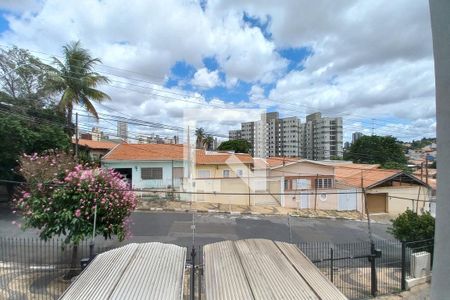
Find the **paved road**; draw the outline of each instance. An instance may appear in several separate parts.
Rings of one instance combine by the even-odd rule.
[[[196,226],[195,234],[196,244],[204,244],[228,239],[263,238],[274,240],[289,241],[289,222],[291,223],[292,242],[328,241],[334,243],[340,243],[356,241],[368,241],[367,223],[359,221],[303,218],[291,217],[288,223],[287,216],[238,216],[218,214],[195,214],[194,218]],[[132,232],[134,241],[157,241],[168,242],[183,245],[188,245],[192,243],[192,231],[191,227],[193,215],[189,213],[169,213],[135,212],[133,216]],[[374,238],[381,240],[393,238],[386,232],[387,224],[372,224]]]
[[[291,217],[288,223],[287,216],[237,216],[222,214],[195,214],[195,244],[200,245],[228,239],[232,240],[250,238],[265,238],[273,240],[288,241],[290,240],[295,243],[328,241],[334,243],[341,243],[368,240],[367,223],[359,221],[303,218]],[[132,237],[128,242],[148,242],[155,241],[178,244],[184,246],[192,245],[193,234],[191,229],[193,214],[189,213],[161,212],[135,212],[132,216],[133,223],[131,227]],[[18,217],[1,209],[0,214],[0,237],[37,237],[37,232],[33,230],[21,231],[12,221],[21,222]],[[377,223],[372,224],[374,238],[379,240],[394,239],[386,231],[388,225]],[[288,226],[290,221],[291,227],[291,235]],[[111,241],[103,244],[110,245]]]
[[[199,240],[212,241],[227,239],[260,238],[264,238],[288,241],[289,235],[288,216],[260,216],[217,214],[195,214],[194,218],[196,226],[196,236]],[[135,240],[143,239],[175,242],[188,238],[192,240],[192,226],[193,213],[161,212],[133,212],[132,217],[133,223],[131,229]],[[317,241],[346,242],[367,240],[367,222],[348,220],[343,220],[304,218],[291,217],[292,240],[296,242]],[[0,209],[0,237],[8,237],[17,236],[21,237],[36,236],[36,231],[32,230],[23,231],[11,222],[21,223],[19,218],[5,209]],[[390,235],[386,233],[387,225],[375,222],[372,226],[375,239],[393,239]]]

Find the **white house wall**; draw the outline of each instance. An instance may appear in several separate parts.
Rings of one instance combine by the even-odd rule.
[[[112,168],[116,169],[121,168],[130,168],[132,171],[132,189],[155,188],[165,188],[170,185],[172,185],[172,167],[184,167],[184,163],[181,161],[148,161],[144,162],[138,161],[131,161],[115,162],[109,161],[107,162],[102,162],[102,166],[108,168]],[[141,168],[163,168],[163,175],[161,180],[145,180],[141,179]],[[186,166],[184,171],[186,174]]]

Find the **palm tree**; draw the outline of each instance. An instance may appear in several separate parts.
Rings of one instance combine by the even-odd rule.
[[[214,143],[214,138],[210,135],[206,135],[206,136],[203,141],[203,146],[205,150],[210,150],[212,147]]]
[[[199,128],[195,130],[196,140],[196,148],[202,148],[204,145],[204,141],[206,137],[206,134],[204,129],[203,128]]]
[[[97,73],[94,70],[95,65],[102,62],[99,58],[92,58],[88,51],[80,46],[80,42],[78,41],[63,46],[64,60],[62,61],[55,57],[53,58],[55,67],[52,67],[49,75],[48,86],[49,91],[62,94],[58,106],[60,110],[64,112],[67,119],[67,127],[70,135],[73,135],[72,113],[74,105],[81,105],[98,120],[98,114],[92,102],[101,102],[110,98],[107,94],[95,88],[100,84],[109,82],[108,78]]]

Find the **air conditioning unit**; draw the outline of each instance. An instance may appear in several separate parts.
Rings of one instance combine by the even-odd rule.
[[[410,268],[411,272],[411,277],[415,278],[419,278],[424,277],[430,275],[431,257],[430,253],[425,251],[421,251],[423,252],[419,252],[411,254]]]

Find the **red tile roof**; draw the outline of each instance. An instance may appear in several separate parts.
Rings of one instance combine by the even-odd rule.
[[[112,142],[104,141],[96,141],[85,139],[79,139],[78,144],[81,146],[86,147],[90,149],[110,149],[114,148],[117,144]],[[72,142],[72,143],[76,143],[74,139]]]
[[[344,164],[342,165],[335,165],[335,176],[338,183],[355,187],[361,187],[362,181],[365,188],[366,188],[403,172],[399,170],[394,170],[380,169],[374,168],[373,165],[355,164]]]
[[[179,161],[187,159],[187,148],[185,152],[185,146],[181,144],[120,144],[102,158],[106,161],[123,160],[159,161],[168,160],[177,160]],[[248,154],[238,154],[222,152],[205,151],[200,149],[196,151],[196,164],[203,164],[247,163],[249,164],[253,162],[252,157]]]

